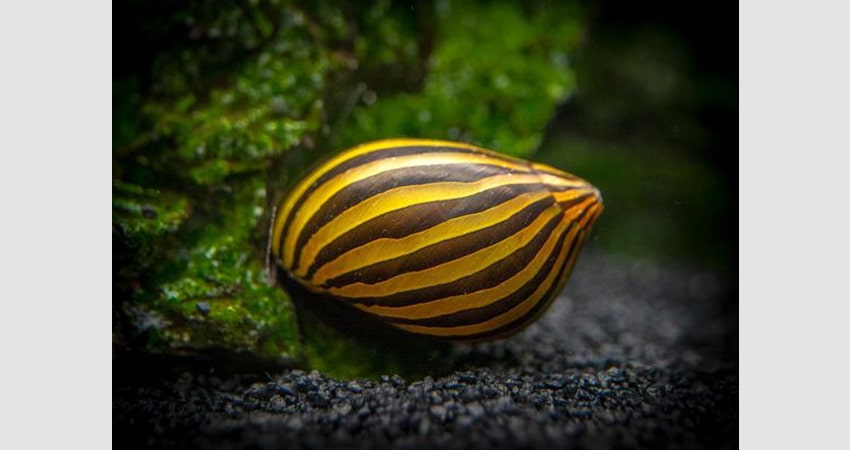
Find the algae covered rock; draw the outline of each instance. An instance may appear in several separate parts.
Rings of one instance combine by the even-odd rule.
[[[268,279],[265,263],[269,217],[282,195],[316,160],[359,142],[397,136],[463,140],[523,157],[535,150],[557,103],[568,97],[575,85],[568,57],[581,36],[580,9],[543,2],[358,2],[356,8],[340,2],[263,1],[178,4],[130,2],[116,12],[113,81],[113,340],[115,350],[170,355],[248,355],[268,362],[307,365],[344,366],[345,351],[337,351],[340,361],[317,350],[330,344],[309,339],[339,339],[326,333],[309,334],[303,344],[292,298]],[[374,367],[396,367],[381,361]]]

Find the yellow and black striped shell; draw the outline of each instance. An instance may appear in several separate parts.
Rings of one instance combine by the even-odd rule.
[[[564,286],[591,227],[603,209],[599,191],[584,180],[548,166],[516,159],[463,143],[415,139],[392,139],[368,143],[342,152],[311,172],[282,200],[272,224],[271,251],[275,262],[295,281],[311,291],[344,302],[392,326],[410,332],[457,340],[487,340],[511,335],[537,319]]]

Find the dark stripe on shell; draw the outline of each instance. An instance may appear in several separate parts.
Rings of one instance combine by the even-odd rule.
[[[577,257],[587,238],[587,230],[579,229],[575,239],[570,243],[570,247],[562,265],[558,269],[558,277],[553,282],[539,302],[532,307],[526,314],[515,320],[498,328],[477,334],[464,336],[445,336],[442,338],[465,340],[488,340],[513,334],[520,331],[534,321],[537,316],[546,310],[557,295],[562,285],[562,280],[568,276],[565,271],[573,262]],[[590,208],[585,208],[575,221],[578,222]]]
[[[339,287],[358,282],[369,284],[375,284],[404,273],[427,269],[473,253],[507,239],[529,225],[544,211],[554,203],[552,197],[546,197],[525,207],[499,223],[486,228],[435,243],[406,255],[366,266],[327,280],[323,287]]]
[[[405,306],[433,301],[452,296],[471,293],[496,286],[517,273],[530,262],[543,245],[555,228],[558,222],[563,218],[559,215],[555,215],[528,244],[502,259],[476,272],[454,281],[379,297],[344,298],[353,303],[366,305],[397,306]]]
[[[471,335],[445,336],[442,338],[458,340],[488,340],[517,333],[528,325],[541,313],[548,307],[557,295],[560,287],[559,279],[564,276],[563,271],[569,266],[571,258],[576,254],[575,252],[580,249],[583,240],[581,236],[585,233],[579,232],[580,233],[571,243],[567,256],[561,266],[556,269],[560,272],[559,277],[554,280],[540,300],[528,311],[521,317],[500,327],[480,333]]]
[[[536,318],[546,311],[558,295],[562,286],[560,278],[566,274],[561,273],[558,279],[553,280],[552,284],[540,300],[527,312],[521,317],[498,328],[471,336],[465,337],[458,336],[449,338],[474,339],[492,339],[498,336],[505,336],[517,333],[535,321]],[[584,244],[586,236],[586,232],[580,231],[572,243],[563,264],[559,270],[563,271],[572,264]]]
[[[445,315],[426,319],[399,319],[393,318],[388,320],[394,323],[412,324],[435,327],[452,327],[476,324],[486,321],[509,311],[530,297],[553,269],[564,244],[568,231],[576,225],[571,223],[566,229],[547,258],[545,263],[537,273],[517,290],[502,298],[480,307],[468,309]]]
[[[424,146],[407,146],[403,147],[392,147],[368,152],[341,163],[318,178],[312,185],[295,203],[281,229],[281,236],[287,236],[290,227],[294,217],[313,190],[346,171],[368,163],[386,158],[405,156],[414,154],[437,153],[451,153],[480,154],[480,151],[465,148],[444,146],[440,147]],[[284,239],[281,239],[279,251],[280,256],[284,254]]]
[[[307,272],[306,278],[310,279],[320,267],[334,260],[346,252],[372,241],[383,238],[400,239],[412,234],[423,231],[453,218],[478,213],[497,206],[520,195],[546,189],[543,184],[518,184],[495,187],[470,196],[448,200],[423,203],[402,208],[376,217],[354,227],[349,231],[335,239],[319,251]]]
[[[571,208],[585,201],[592,194],[588,193],[576,197],[572,199],[564,201],[558,203],[561,207],[564,212],[568,211]],[[585,212],[589,207],[589,206],[585,208]],[[585,213],[583,211],[582,215]]]
[[[301,251],[311,236],[322,227],[346,210],[369,198],[382,193],[388,190],[404,186],[423,185],[442,182],[475,182],[485,178],[504,174],[520,172],[489,164],[443,164],[441,165],[403,167],[378,174],[347,185],[332,195],[306,223],[297,239],[293,261],[296,269],[301,256]]]

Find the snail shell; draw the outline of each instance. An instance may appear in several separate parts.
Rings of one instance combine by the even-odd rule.
[[[548,166],[509,157],[464,143],[414,139],[392,139],[368,143],[342,152],[310,173],[283,199],[273,220],[270,247],[275,262],[296,282],[311,291],[349,305],[385,323],[405,331],[455,340],[487,340],[513,335],[541,315],[563,287],[592,226],[603,209],[600,192],[584,180]]]

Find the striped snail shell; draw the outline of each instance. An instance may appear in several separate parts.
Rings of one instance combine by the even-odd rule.
[[[487,340],[513,335],[541,315],[563,287],[592,226],[604,208],[598,190],[584,180],[548,166],[509,157],[464,143],[415,139],[392,139],[368,143],[342,152],[310,173],[282,201],[273,220],[270,246],[273,260],[296,282],[311,291],[344,303],[404,331],[456,340]]]

